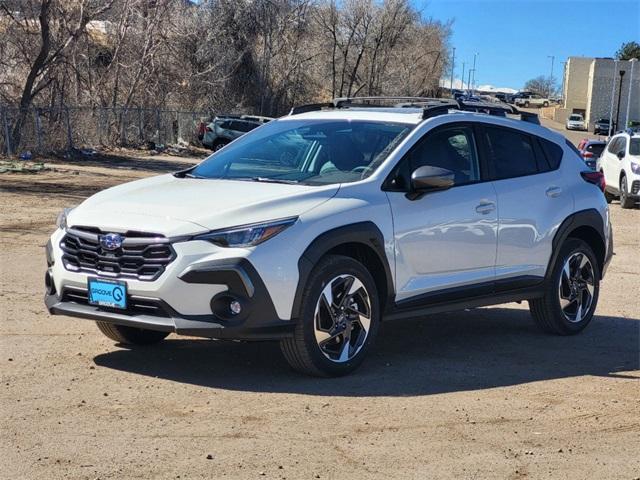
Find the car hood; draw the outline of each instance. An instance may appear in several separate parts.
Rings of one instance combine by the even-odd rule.
[[[98,193],[86,200],[69,214],[67,224],[89,226],[117,232],[131,230],[152,232],[170,236],[189,235],[222,228],[301,215],[331,198],[337,193],[340,185],[311,186],[245,181],[181,178],[169,174],[136,181],[113,187]]]

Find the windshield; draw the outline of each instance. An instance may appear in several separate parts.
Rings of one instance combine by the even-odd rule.
[[[572,115],[568,118],[573,121],[581,121],[582,119],[583,118],[579,115]]]
[[[629,150],[629,154],[632,155],[640,155],[640,138],[632,138],[630,141]]]
[[[271,122],[240,138],[209,157],[188,173],[188,177],[258,181],[267,181],[313,185],[353,182],[368,177],[377,168],[413,127],[413,125],[367,121],[308,120]]]

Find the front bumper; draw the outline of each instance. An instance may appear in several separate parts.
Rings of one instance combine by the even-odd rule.
[[[55,258],[56,254],[50,240],[46,247],[48,268],[45,278],[45,304],[51,315],[64,315],[133,327],[210,338],[241,340],[277,340],[292,335],[295,322],[279,318],[269,293],[260,276],[249,260],[242,258],[228,258],[196,263],[179,271],[176,278],[166,278],[176,274],[170,269],[159,279],[169,283],[156,292],[142,293],[134,282],[128,294],[127,309],[121,310],[89,305],[86,284],[86,274],[82,275],[60,272],[60,260]],[[180,313],[158,294],[174,294],[177,289],[183,298],[182,303],[207,304],[206,313],[200,307],[198,313]],[[230,301],[238,301],[242,307],[240,313],[234,315],[229,308]],[[148,286],[156,282],[143,282]]]

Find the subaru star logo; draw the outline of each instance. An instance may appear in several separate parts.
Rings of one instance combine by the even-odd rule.
[[[122,236],[116,233],[109,233],[100,237],[100,244],[104,250],[115,250],[121,247],[124,240]]]

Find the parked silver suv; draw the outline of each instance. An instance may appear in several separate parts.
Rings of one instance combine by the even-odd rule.
[[[220,149],[235,139],[256,128],[271,120],[271,118],[258,116],[240,115],[242,116],[218,116],[206,127],[202,141],[202,145],[215,151]]]

